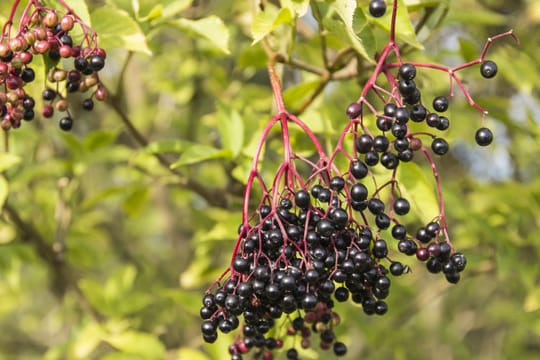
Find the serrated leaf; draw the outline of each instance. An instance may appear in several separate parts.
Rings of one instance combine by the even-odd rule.
[[[418,49],[424,49],[423,44],[418,41],[414,27],[411,21],[409,13],[403,1],[404,0],[397,0],[398,4],[398,8],[396,16],[395,31],[396,38],[403,41],[412,46]],[[379,18],[369,17],[370,21],[387,31],[390,32],[391,19],[392,15],[392,11],[387,11],[384,16]]]
[[[398,166],[397,179],[404,197],[408,199],[411,204],[411,209],[413,209],[424,223],[427,223],[440,214],[439,204],[435,195],[434,180],[432,179],[428,179],[417,164],[411,162],[406,164],[406,166]]]
[[[119,334],[110,334],[104,337],[102,340],[108,343],[117,349],[130,354],[138,355],[146,359],[164,359],[166,352],[164,345],[154,335],[147,333],[135,331],[127,331]]]
[[[223,148],[231,151],[233,158],[235,158],[239,155],[244,143],[244,124],[240,115],[236,110],[223,103],[217,103],[218,113],[217,111],[218,119],[218,128],[222,142]]]
[[[230,53],[228,46],[229,38],[229,30],[220,18],[214,15],[212,15],[207,17],[196,20],[184,19],[186,18],[179,19],[171,23],[181,29],[192,32],[206,39],[218,49],[226,54]]]
[[[367,19],[360,9],[356,7],[356,2],[353,0],[348,0],[346,1],[338,1],[332,4],[332,8],[339,17],[339,21],[330,16],[325,18],[323,22],[327,30],[331,32],[335,36],[339,38],[343,36],[341,35],[346,33],[349,44],[364,58],[371,63],[376,63],[372,57],[368,52],[365,46],[363,38],[358,35],[366,29]],[[368,35],[372,35],[369,31],[364,33]],[[328,14],[331,15],[332,11]]]
[[[135,20],[125,11],[110,5],[105,5],[92,12],[91,17],[94,28],[99,35],[98,40],[100,47],[107,48],[119,48],[148,54],[152,54],[146,42],[146,37]]]
[[[231,158],[231,154],[230,150],[226,149],[219,149],[205,145],[199,144],[195,144],[190,147],[180,156],[179,160],[172,164],[171,167],[172,169],[177,168],[181,166],[189,165],[197,163],[208,160],[222,158]]]
[[[253,40],[252,45],[257,43],[274,30],[281,24],[290,23],[293,21],[294,17],[290,10],[287,8],[283,8],[279,9],[274,6],[270,4],[266,4],[265,11],[258,12],[255,16],[253,20],[252,27],[252,32]]]

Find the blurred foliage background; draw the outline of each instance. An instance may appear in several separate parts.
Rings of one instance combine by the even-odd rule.
[[[263,38],[268,47],[287,55],[282,68],[286,103],[331,147],[346,121],[343,109],[358,96],[372,66],[368,60],[386,43],[388,29],[355,17],[354,29],[366,56],[352,55],[330,72],[344,74],[343,78],[329,81],[313,71],[305,71],[299,63],[325,70],[321,47],[326,46],[328,60],[355,44],[353,37],[344,36],[345,22],[334,17],[325,20],[324,45],[320,37],[315,6],[323,16],[331,1],[306,1],[118,0],[67,1],[89,11],[92,26],[100,33],[100,45],[109,51],[104,80],[113,96],[90,113],[75,108],[76,120],[72,133],[61,133],[54,120],[38,119],[9,132],[9,151],[0,154],[0,198],[4,202],[0,226],[0,359],[225,359],[230,338],[222,335],[215,345],[202,345],[198,312],[203,291],[228,264],[241,214],[241,195],[258,134],[273,112],[273,101],[265,67],[268,59],[261,42],[252,45],[254,37]],[[405,39],[407,44],[423,43],[424,49],[404,45],[404,60],[435,62],[450,66],[477,58],[487,37],[513,28],[521,40],[518,46],[508,38],[496,42],[487,55],[499,65],[498,77],[488,81],[481,78],[477,66],[461,74],[475,100],[489,110],[488,125],[495,130],[497,142],[487,149],[474,146],[474,132],[481,118],[457,91],[451,109],[451,155],[438,161],[444,189],[447,215],[454,244],[469,257],[469,265],[459,284],[452,286],[409,259],[413,272],[395,282],[389,300],[390,312],[382,317],[368,317],[350,303],[337,305],[344,322],[335,331],[349,346],[349,359],[535,359],[540,357],[540,250],[538,236],[540,214],[539,101],[540,67],[540,2],[533,0],[403,0],[409,11],[405,22],[418,30]],[[423,71],[423,91],[436,93],[448,88],[447,75]],[[12,1],[0,2],[0,22],[5,22]],[[367,10],[368,0],[356,1],[361,13]],[[312,353],[305,357],[327,359],[331,355]],[[269,158],[265,166],[276,166],[276,159]],[[301,149],[303,141],[292,136]]]

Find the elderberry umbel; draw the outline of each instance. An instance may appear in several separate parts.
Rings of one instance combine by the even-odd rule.
[[[0,84],[4,84],[0,92],[0,125],[5,130],[20,127],[22,120],[29,121],[34,120],[37,111],[45,118],[50,118],[57,112],[62,113],[59,125],[62,130],[71,130],[73,123],[73,117],[70,110],[69,93],[90,93],[82,103],[82,108],[89,111],[93,109],[94,99],[101,101],[107,97],[107,91],[101,82],[98,74],[105,66],[106,52],[98,46],[96,32],[91,28],[63,1],[58,0],[63,10],[49,8],[37,0],[30,0],[17,20],[13,18],[16,10],[14,8],[10,17],[3,27],[0,39]],[[38,56],[46,57],[44,63],[48,64],[46,78],[47,85],[41,94],[28,94],[24,87],[35,80],[37,70],[44,71],[41,67],[33,67],[33,59]],[[71,35],[75,31],[83,32],[82,40],[75,42]],[[42,104],[41,109],[36,109],[36,103]],[[13,6],[16,8],[20,2],[16,1]]]

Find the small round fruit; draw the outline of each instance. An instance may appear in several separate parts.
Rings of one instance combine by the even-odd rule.
[[[386,4],[384,0],[372,0],[369,6],[369,10],[370,14],[374,17],[381,17],[385,14],[386,10]]]
[[[446,97],[442,96],[437,96],[433,101],[433,107],[435,111],[440,112],[444,112],[448,109],[449,103],[448,99]]]
[[[483,62],[480,68],[481,75],[485,78],[492,78],[497,74],[498,68],[495,62],[488,60]]]
[[[60,119],[59,124],[60,129],[64,130],[65,131],[69,131],[72,129],[73,125],[73,119],[70,117],[64,117]]]
[[[102,69],[105,65],[105,62],[103,58],[99,55],[92,55],[89,59],[89,65],[94,71],[98,71]]]
[[[404,63],[406,64],[401,65],[398,71],[401,78],[402,79],[407,80],[411,80],[415,78],[416,74],[416,69],[414,65],[408,63]]]
[[[444,139],[440,138],[435,138],[437,139],[434,139],[431,145],[431,147],[434,153],[438,155],[443,155],[447,153],[449,149],[449,144]]]
[[[348,107],[346,111],[346,115],[351,119],[353,119],[357,118],[361,115],[362,109],[362,105],[361,105],[357,103],[351,103]]]
[[[86,99],[82,102],[82,106],[84,110],[91,111],[93,109],[94,105],[94,104],[93,100],[89,98],[90,99]]]
[[[478,145],[482,146],[486,146],[490,145],[493,140],[493,134],[491,130],[487,128],[483,127],[476,131],[475,138],[476,141]]]

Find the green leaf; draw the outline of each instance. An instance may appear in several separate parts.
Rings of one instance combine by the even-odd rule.
[[[296,16],[301,17],[305,15],[308,12],[309,8],[310,1],[308,0],[281,0],[280,2],[282,7],[284,8],[288,8],[291,12],[292,13],[296,14]]]
[[[294,17],[291,12],[288,8],[282,8],[278,10],[278,8],[268,3],[265,7],[265,11],[258,12],[255,16],[252,25],[252,33],[253,39],[252,46],[258,42],[278,27],[279,25],[287,23],[293,23]]]
[[[375,63],[374,59],[369,54],[365,46],[363,38],[358,35],[363,32],[366,24],[368,23],[365,16],[360,9],[356,7],[356,3],[353,1],[336,1],[332,6],[333,11],[339,16],[339,20],[335,19],[331,16],[333,12],[329,11],[329,15],[323,21],[324,26],[335,36],[339,38],[346,34],[349,44],[364,58],[371,63]],[[368,31],[364,32],[364,36],[369,36],[372,34]],[[374,41],[370,38],[371,43]]]
[[[0,172],[3,172],[16,165],[20,163],[22,161],[21,160],[20,156],[14,154],[8,153],[0,153]]]
[[[179,160],[172,164],[171,167],[172,169],[177,168],[181,166],[195,164],[204,161],[213,159],[226,158],[231,158],[231,154],[230,150],[226,149],[219,149],[205,145],[199,144],[195,144],[190,147],[180,156]]]
[[[136,21],[125,11],[110,5],[105,5],[92,12],[91,17],[94,28],[99,35],[98,40],[100,47],[107,48],[119,48],[138,52],[142,52],[150,55],[151,52],[147,45],[145,36]]]
[[[119,350],[129,354],[139,355],[145,359],[164,359],[166,352],[164,345],[154,335],[147,333],[135,331],[127,331],[119,334],[110,334],[103,338],[102,340],[108,343]]]
[[[398,7],[395,26],[395,34],[397,39],[401,40],[418,49],[424,49],[423,44],[418,41],[414,27],[411,21],[409,13],[403,1],[403,0],[398,0]],[[368,17],[373,23],[387,31],[390,32],[390,28],[392,11],[387,11],[383,17],[378,18]]]
[[[439,205],[438,201],[435,195],[434,186],[434,181],[427,178],[424,173],[418,165],[412,162],[410,162],[403,166],[398,166],[397,179],[403,196],[409,200],[411,204],[411,209],[415,209],[420,219],[425,223],[427,223],[440,214]]]
[[[220,18],[214,15],[213,15],[196,20],[192,20],[183,18],[172,22],[172,24],[183,30],[192,32],[203,38],[209,40],[212,45],[226,54],[230,53],[228,46],[229,38],[229,30]]]
[[[163,9],[163,5],[161,4],[157,4],[144,16],[138,19],[140,22],[151,21],[162,17]]]
[[[167,19],[175,16],[192,5],[193,0],[174,0],[169,3],[169,4],[164,6],[162,12],[162,18]]]
[[[124,202],[123,207],[124,211],[130,216],[136,216],[140,214],[144,209],[149,197],[149,187],[144,185],[137,188],[132,191],[127,197]]]
[[[104,335],[104,331],[97,323],[93,322],[89,322],[84,324],[82,328],[76,332],[75,337],[76,335],[75,341],[71,345],[69,350],[70,354],[70,358],[77,359],[88,359],[90,355],[99,344],[101,340]]]
[[[220,101],[217,105],[218,111],[217,110],[218,120],[218,128],[221,138],[223,148],[231,151],[233,158],[235,158],[239,155],[244,143],[244,124],[240,115],[234,108],[230,107]]]
[[[294,109],[299,107],[302,103],[304,99],[308,97],[308,95],[312,94],[319,85],[321,80],[314,80],[302,82],[298,84],[288,88],[283,94],[284,100],[288,108]]]

